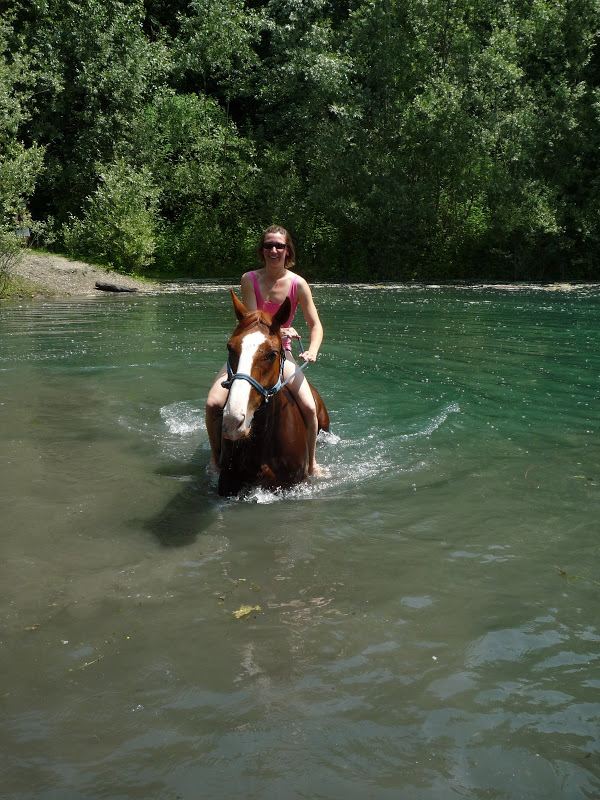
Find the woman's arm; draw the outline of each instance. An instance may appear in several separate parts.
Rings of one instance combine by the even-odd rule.
[[[323,339],[323,330],[317,310],[313,300],[311,290],[307,283],[303,278],[299,277],[297,287],[298,300],[301,307],[309,329],[310,341],[308,349],[303,352],[301,356],[305,361],[312,362],[316,361],[317,355]]]
[[[248,272],[243,275],[241,280],[242,300],[248,311],[257,311],[257,306],[256,297],[251,275]]]

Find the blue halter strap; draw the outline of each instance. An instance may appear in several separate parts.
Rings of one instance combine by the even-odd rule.
[[[228,380],[222,382],[222,386],[227,389],[230,389],[234,381],[240,379],[248,381],[263,397],[268,404],[269,399],[281,390],[300,372],[308,366],[309,362],[303,364],[289,377],[284,382],[283,378],[285,361],[285,350],[282,348],[280,356],[280,368],[278,380],[269,390],[264,387],[250,375],[243,373],[233,373],[229,360],[228,358],[227,364]],[[305,352],[301,341],[299,337],[300,352]]]

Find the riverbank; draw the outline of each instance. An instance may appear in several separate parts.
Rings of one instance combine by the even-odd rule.
[[[96,283],[110,284],[144,293],[181,291],[184,285],[188,291],[193,291],[194,287],[206,285],[207,281],[162,282],[158,280],[143,280],[84,262],[45,252],[25,250],[18,262],[11,269],[11,283],[7,299],[34,299],[38,298],[57,299],[62,297],[91,296],[99,293]],[[515,291],[535,289],[546,291],[573,291],[585,288],[600,289],[600,283],[562,282],[544,284],[538,283],[525,283],[491,282],[483,281],[477,282],[388,282],[350,284],[359,291],[380,290],[383,286],[390,289],[399,288],[405,289],[410,286],[433,289],[448,288],[482,288]],[[236,280],[232,278],[229,282],[215,281],[220,284],[237,286]]]
[[[34,251],[26,251],[11,270],[11,275],[15,280],[10,294],[11,298],[51,298],[93,295],[99,292],[96,283],[109,284],[142,292],[155,292],[159,286],[158,282],[142,280],[80,261],[70,259],[62,256]]]

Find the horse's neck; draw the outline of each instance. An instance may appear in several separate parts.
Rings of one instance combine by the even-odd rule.
[[[259,423],[261,435],[264,431],[274,419],[281,403],[281,390],[271,397],[270,397],[268,401],[264,400],[259,408],[255,413],[254,420],[254,424]]]
[[[285,421],[291,410],[290,406],[295,404],[291,393],[287,387],[278,392],[262,404],[255,414],[253,424],[255,437],[261,442],[261,447],[273,448],[277,449],[282,447],[281,434],[282,424],[285,428]]]

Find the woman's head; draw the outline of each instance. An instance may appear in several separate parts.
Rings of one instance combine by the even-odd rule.
[[[272,225],[265,230],[260,239],[257,252],[259,260],[264,263],[266,262],[265,255],[265,243],[275,239],[286,243],[286,250],[285,267],[293,267],[295,262],[295,251],[292,239],[288,231],[283,227],[276,225]]]

